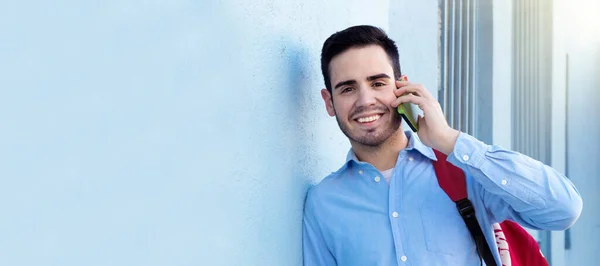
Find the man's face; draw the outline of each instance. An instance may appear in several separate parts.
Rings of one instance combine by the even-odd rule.
[[[389,59],[383,48],[377,45],[371,45],[366,47],[352,48],[334,57],[329,64],[332,90],[331,94],[324,88],[321,93],[326,105],[329,115],[335,116],[342,132],[352,141],[368,146],[378,146],[383,143],[398,130],[401,124],[401,118],[397,112],[388,105],[396,98],[392,90],[396,89],[393,70]]]

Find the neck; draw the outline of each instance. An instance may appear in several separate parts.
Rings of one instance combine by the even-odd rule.
[[[362,144],[351,141],[352,150],[360,161],[367,162],[374,166],[374,167],[380,171],[384,171],[395,167],[399,152],[408,146],[408,139],[402,129],[401,126],[394,135],[390,136],[385,142],[377,146],[366,146]]]

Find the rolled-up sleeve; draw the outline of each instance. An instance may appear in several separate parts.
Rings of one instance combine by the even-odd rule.
[[[333,256],[327,246],[317,220],[318,214],[315,208],[315,196],[310,190],[305,201],[303,220],[303,266],[335,266],[336,262]]]
[[[563,230],[571,226],[578,218],[582,210],[582,201],[581,196],[569,179],[554,169],[540,162],[520,153],[504,149],[498,146],[488,145],[465,133],[460,133],[452,152],[448,157],[448,161],[461,169],[479,184],[482,190],[481,195],[483,202],[496,221],[500,222],[509,219],[531,228],[539,230]]]

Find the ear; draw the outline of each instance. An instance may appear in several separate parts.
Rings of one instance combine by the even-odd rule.
[[[332,101],[332,96],[327,89],[323,88],[321,91],[321,95],[324,101],[328,114],[333,117],[334,115],[335,117],[335,113]]]

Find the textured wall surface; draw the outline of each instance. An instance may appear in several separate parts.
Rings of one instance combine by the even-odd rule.
[[[320,49],[324,39],[334,32],[355,24],[371,24],[394,30],[392,37],[402,36],[403,28],[410,29],[411,42],[401,43],[402,62],[411,62],[410,73],[434,90],[437,64],[437,20],[421,26],[419,17],[435,18],[437,10],[426,4],[410,3],[421,15],[404,18],[400,25],[390,23],[393,10],[388,1],[245,1],[121,1],[87,2],[67,0],[52,3],[45,1],[4,1],[0,3],[0,232],[0,265],[301,265],[301,220],[304,196],[308,186],[339,167],[349,146],[334,120],[326,115],[319,92],[323,85],[319,64]],[[409,1],[394,1],[397,10]]]

